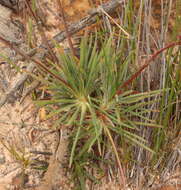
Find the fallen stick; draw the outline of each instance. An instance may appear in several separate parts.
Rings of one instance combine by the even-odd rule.
[[[13,10],[14,11],[18,11],[18,2],[15,0],[0,0],[0,4],[8,8]]]
[[[97,8],[91,9],[89,15],[85,17],[76,23],[69,26],[68,29],[69,35],[72,35],[78,32],[84,28],[91,25],[92,24],[96,23],[97,19],[97,15],[98,16],[102,15],[102,10],[109,14],[115,11],[115,9],[124,1],[122,0],[112,0],[107,3],[103,4]],[[27,68],[27,73],[24,73],[21,76],[17,82],[13,85],[11,89],[9,89],[6,93],[1,96],[0,101],[0,107],[1,107],[11,98],[12,98],[15,93],[24,83],[27,79],[29,75],[27,74],[28,73],[32,73],[36,65],[35,64],[31,62],[28,66]],[[40,60],[49,52],[44,44],[41,44],[40,46],[36,48],[31,50],[27,53],[24,54],[35,58]],[[51,42],[54,41],[57,43],[59,43],[66,39],[67,35],[65,31],[62,31],[53,37],[52,40],[49,40],[50,46],[52,48],[56,47],[55,46],[55,44]],[[26,59],[26,56],[19,55],[13,60],[14,62],[20,60]]]

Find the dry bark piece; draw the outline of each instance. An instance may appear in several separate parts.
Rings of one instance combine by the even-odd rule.
[[[21,30],[17,25],[12,22],[11,21],[11,17],[10,19],[12,11],[1,5],[0,6],[0,36],[1,36],[12,43],[18,44],[22,43],[20,36]]]
[[[19,47],[22,43],[21,37],[22,31],[18,26],[11,22],[11,18],[10,18],[12,11],[9,9],[5,7],[0,4],[0,37],[2,37],[9,41],[18,45]],[[2,55],[8,58],[12,58],[15,56],[15,52],[11,49],[10,48],[5,46],[4,44],[0,42],[0,54],[1,52],[0,61],[0,96],[3,96],[10,87],[10,84],[14,81],[12,78],[13,75],[14,77],[14,71],[12,72],[11,66],[7,63],[6,62],[2,56]],[[9,104],[14,98],[14,96],[13,96],[8,100]]]
[[[19,6],[19,0],[0,0],[0,4],[16,12],[18,12],[19,8],[18,4]]]
[[[59,144],[58,142],[58,147],[56,149],[55,155],[54,155],[50,158],[49,165],[49,166],[46,173],[45,174],[44,178],[43,176],[43,181],[41,185],[35,189],[38,190],[47,190],[54,189],[57,183],[61,183],[62,179],[60,179],[60,176],[63,176],[63,170],[64,160],[67,153],[68,144],[68,140],[67,137],[62,137],[64,138],[58,139],[58,141],[60,140]]]
[[[25,0],[0,0],[0,3],[1,5],[10,9],[15,13],[20,13],[18,12],[22,11],[25,6]]]

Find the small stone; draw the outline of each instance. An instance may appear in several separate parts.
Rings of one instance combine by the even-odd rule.
[[[5,158],[4,154],[0,154],[0,164],[4,164],[6,162],[5,159]]]

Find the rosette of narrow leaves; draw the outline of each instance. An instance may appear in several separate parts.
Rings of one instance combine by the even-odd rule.
[[[51,93],[51,99],[36,101],[41,106],[46,106],[49,112],[46,118],[56,117],[55,126],[73,127],[70,160],[70,167],[74,160],[78,160],[82,155],[88,152],[94,152],[94,146],[98,150],[99,154],[103,155],[102,146],[108,141],[109,141],[116,156],[116,159],[119,160],[119,155],[113,137],[117,134],[120,141],[141,146],[152,152],[150,148],[146,146],[146,141],[135,133],[135,131],[139,130],[139,126],[146,126],[161,127],[153,121],[144,117],[144,113],[149,112],[144,108],[155,101],[151,97],[158,95],[161,91],[155,91],[140,93],[135,93],[131,90],[124,91],[121,93],[117,93],[120,86],[124,83],[125,77],[128,77],[128,62],[129,58],[124,60],[126,61],[121,63],[120,50],[114,47],[114,40],[111,38],[103,43],[101,47],[97,46],[95,41],[91,39],[83,39],[80,48],[80,58],[75,57],[74,55],[61,53],[59,56],[61,66],[52,63],[52,73],[58,75],[61,80],[54,77],[50,78],[47,83],[48,89]]]

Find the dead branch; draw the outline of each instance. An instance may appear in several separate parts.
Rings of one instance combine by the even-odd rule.
[[[14,10],[12,11],[17,11],[18,9],[18,4],[16,0],[0,0],[0,4],[8,8]]]
[[[105,12],[109,14],[114,11],[123,1],[124,0],[111,0],[110,2],[103,4],[97,8],[91,10],[88,16],[85,17],[76,23],[71,25],[68,27],[68,31],[69,35],[72,35],[78,32],[84,28],[91,25],[92,24],[96,23],[97,19],[97,16],[101,16],[102,12],[102,8]],[[31,72],[33,72],[34,68],[35,68],[35,64],[33,62],[28,65],[26,73],[22,74],[18,81],[14,84],[12,88],[7,91],[0,99],[0,107],[2,107],[14,94],[24,83],[27,79],[29,75],[27,73]],[[45,45],[43,44],[40,45],[40,46],[26,53],[26,55],[36,58],[41,60],[48,52],[48,51]],[[50,46],[52,48],[56,47],[55,46],[55,44],[51,42],[54,41],[57,43],[59,43],[66,39],[67,35],[66,31],[63,31],[54,36],[52,40],[49,40]],[[14,61],[16,61],[26,59],[26,56],[18,55]]]
[[[13,12],[17,14],[23,9],[24,5],[24,0],[0,0],[0,4],[12,10]]]

